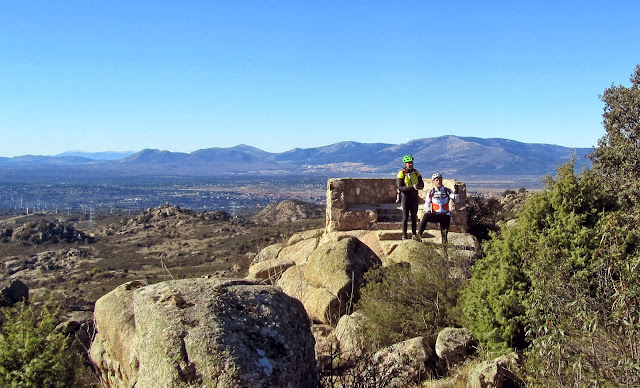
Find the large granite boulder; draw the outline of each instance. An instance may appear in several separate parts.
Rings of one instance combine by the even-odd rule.
[[[279,252],[277,258],[281,260],[289,260],[293,261],[297,264],[304,264],[307,260],[311,253],[315,250],[318,245],[319,237],[317,236],[305,239],[297,239],[298,235],[294,235],[288,242],[286,246]]]
[[[300,302],[275,288],[244,280],[186,279],[147,285],[142,282],[131,282],[119,287],[95,302],[95,324],[98,331],[89,354],[109,387],[310,387],[317,385],[317,377],[314,350],[314,339],[310,329],[310,322]]]
[[[282,258],[276,258],[271,260],[261,261],[250,266],[248,272],[247,279],[258,279],[273,280],[274,282],[281,277],[284,272],[289,268],[296,265],[296,262],[292,259],[288,257],[284,257]]]
[[[94,327],[98,330],[90,349],[90,357],[101,372],[103,379],[110,387],[130,387],[134,385],[137,379],[139,365],[135,353],[136,349],[133,345],[136,333],[136,325],[134,312],[133,297],[136,289],[149,285],[144,281],[132,281],[122,285],[97,300],[94,309]]]
[[[283,249],[284,245],[283,243],[277,243],[268,246],[260,250],[254,258],[250,264],[253,265],[264,261],[268,261],[277,258],[279,253]]]
[[[352,291],[355,295],[363,281],[363,277],[366,272],[374,267],[381,265],[381,261],[371,249],[356,238],[348,237],[319,246],[309,257],[305,270],[305,279],[313,286],[326,288],[331,293],[347,301],[352,295]]]
[[[359,290],[363,283],[363,276],[369,270],[382,264],[380,259],[370,248],[354,237],[346,237],[341,239],[327,242],[317,247],[304,263],[291,267],[284,272],[278,282],[285,293],[301,301],[310,317],[316,322],[335,325],[341,316],[349,312],[349,308],[359,297]]]

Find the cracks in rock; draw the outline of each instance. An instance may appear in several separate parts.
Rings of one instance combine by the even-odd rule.
[[[202,383],[202,376],[198,372],[195,363],[190,361],[183,335],[180,338],[180,352],[181,362],[178,362],[176,366],[178,374],[181,380],[187,383],[194,384],[198,384]]]

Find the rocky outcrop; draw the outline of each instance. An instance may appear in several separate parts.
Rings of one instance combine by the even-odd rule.
[[[55,251],[45,251],[30,256],[26,258],[22,257],[11,258],[4,263],[4,266],[8,276],[30,279],[44,278],[48,274],[58,275],[61,273],[68,274],[77,270],[82,264],[86,264],[94,260],[91,256],[92,252],[91,248],[83,247],[77,248],[68,248]]]
[[[149,208],[137,216],[125,219],[119,223],[112,224],[105,227],[100,230],[99,234],[104,235],[130,235],[138,233],[141,231],[165,230],[178,228],[184,225],[202,224],[206,225],[222,221],[232,221],[231,215],[223,211],[196,212],[192,210],[173,205],[173,206],[166,204],[155,208]]]
[[[465,384],[469,388],[504,388],[525,387],[524,383],[520,377],[522,359],[515,353],[500,357],[495,360],[480,362],[472,358],[477,342],[465,328],[446,328],[440,331],[434,345],[432,341],[424,337],[417,337],[388,346],[371,354],[371,344],[366,342],[365,317],[357,311],[349,315],[343,315],[335,329],[327,325],[314,325],[314,334],[317,340],[316,351],[319,368],[325,376],[330,376],[327,380],[331,386],[373,386],[396,387],[417,386],[445,388]],[[451,368],[456,365],[467,364],[476,365],[470,369],[465,367],[456,369]],[[424,380],[430,380],[427,385]]]
[[[43,220],[27,222],[14,228],[7,228],[2,230],[0,241],[6,242],[10,241],[36,245],[47,243],[59,244],[60,243],[93,242],[94,238],[88,235],[84,232],[76,229],[71,225],[56,221],[50,222]]]
[[[381,265],[380,259],[371,249],[356,238],[348,237],[338,240],[328,242],[317,247],[308,258],[306,262],[292,267],[283,273],[278,283],[287,294],[301,301],[310,317],[316,322],[335,325],[343,314],[348,313],[348,307],[359,298],[359,290],[363,282],[364,273],[373,268]]]
[[[97,333],[90,351],[91,357],[109,386],[116,387],[239,387],[311,387],[317,384],[313,339],[308,318],[301,304],[275,288],[242,280],[187,279],[148,285],[142,282],[129,282],[96,301],[95,318]]]
[[[325,206],[313,204],[297,200],[286,200],[276,204],[274,203],[268,205],[255,216],[253,218],[254,222],[261,224],[267,224],[276,225],[286,223],[294,222],[299,220],[324,217],[325,213]]]

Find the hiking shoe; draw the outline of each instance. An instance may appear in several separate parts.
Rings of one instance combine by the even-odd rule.
[[[412,238],[413,240],[421,242],[422,241],[420,236],[416,235],[413,235]]]

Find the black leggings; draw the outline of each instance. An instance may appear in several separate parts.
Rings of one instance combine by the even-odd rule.
[[[401,202],[403,214],[402,225],[402,235],[406,237],[408,220],[410,214],[411,218],[412,234],[415,235],[416,233],[417,220],[418,202],[418,195],[413,195],[409,194],[403,194],[402,197],[402,202]]]
[[[443,231],[448,231],[450,224],[451,216],[443,213],[425,213],[422,218],[420,224],[419,235],[423,235],[422,234],[426,228],[428,222],[436,222],[440,224],[440,229]]]

